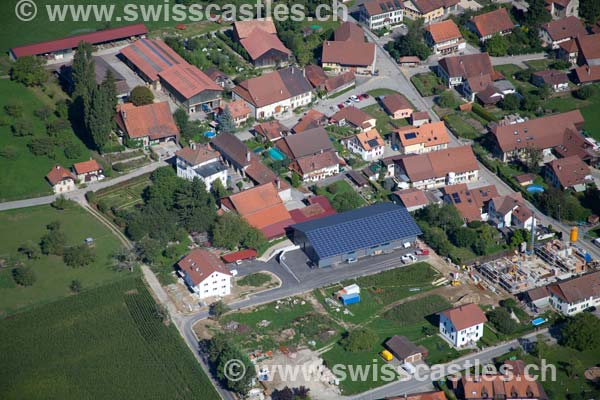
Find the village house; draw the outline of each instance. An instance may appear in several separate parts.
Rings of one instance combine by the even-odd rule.
[[[271,117],[279,116],[288,111],[310,104],[313,99],[312,86],[305,77],[302,70],[295,67],[290,67],[279,70],[256,77],[242,82],[232,90],[232,95],[234,100],[242,99],[247,103],[252,111],[254,119],[267,119]]]
[[[310,109],[301,117],[299,121],[296,125],[292,127],[291,131],[295,134],[300,133],[309,129],[313,129],[321,126],[325,126],[328,122],[328,118],[322,113],[314,109]]]
[[[232,276],[223,263],[217,256],[204,249],[195,249],[178,261],[177,266],[178,272],[190,290],[198,295],[200,299],[212,297],[222,297],[231,294],[231,280]]]
[[[552,115],[529,120],[520,123],[501,125],[496,125],[491,128],[492,138],[495,143],[494,148],[495,153],[504,163],[510,160],[521,159],[527,156],[528,152],[531,148],[541,151],[544,157],[550,156],[554,148],[563,145],[566,133],[569,131],[578,132],[584,122],[583,116],[578,109],[570,112]]]
[[[582,192],[586,190],[587,184],[593,182],[593,178],[591,174],[589,166],[582,161],[577,155],[567,157],[553,160],[546,165],[545,172],[546,179],[554,186],[564,189],[572,189],[577,192]]]
[[[330,95],[347,89],[355,85],[356,76],[353,71],[348,71],[335,76],[328,76],[322,68],[313,64],[305,66],[305,75],[307,79],[315,89],[324,91]]]
[[[230,77],[226,74],[214,68],[209,68],[204,71],[206,75],[218,85],[224,88],[229,88],[234,86],[232,81]]]
[[[479,166],[474,154],[470,146],[460,146],[422,154],[406,156],[398,159],[395,162],[394,170],[395,178],[398,180],[400,187],[406,188],[411,187],[421,189],[431,189],[459,183],[467,183],[477,181],[479,176]]]
[[[569,86],[569,80],[567,75],[565,72],[554,70],[546,70],[532,73],[531,78],[531,83],[536,86],[540,87],[544,85],[551,87],[554,92],[558,92],[568,90]]]
[[[394,335],[384,343],[384,347],[392,353],[400,363],[415,363],[424,359],[428,354],[427,349],[423,346],[418,346],[413,343],[404,336]]]
[[[589,84],[597,82],[600,82],[600,65],[596,66],[592,66],[584,65],[574,69],[575,77],[575,81],[580,84]]]
[[[580,66],[585,65],[592,67],[596,67],[600,66],[600,33],[595,34],[591,35],[580,36],[576,39],[579,51],[578,54],[578,63]]]
[[[496,34],[503,36],[510,34],[515,26],[510,17],[506,8],[501,7],[493,11],[472,17],[469,24],[469,27],[473,32],[477,34],[481,42],[484,42]]]
[[[480,91],[475,94],[475,99],[484,106],[496,105],[498,103],[507,95],[516,93],[516,88],[509,80],[501,79],[487,84],[486,88]]]
[[[178,143],[179,131],[176,125],[167,102],[161,102],[140,106],[136,106],[131,103],[118,104],[117,109],[117,113],[115,119],[119,132],[129,140],[140,142],[145,147],[159,143],[170,141]]]
[[[423,208],[432,203],[438,204],[441,202],[433,196],[429,196],[428,193],[418,189],[412,188],[398,190],[392,193],[391,198],[394,203],[403,205],[409,212],[412,212]]]
[[[193,144],[189,147],[186,147],[176,152],[176,166],[177,176],[191,181],[196,178],[200,179],[205,184],[207,192],[211,189],[213,182],[217,180],[221,181],[223,187],[227,187],[227,179],[228,175],[227,166],[221,162],[219,153],[210,148],[208,145],[201,145]]]
[[[282,124],[277,120],[273,120],[265,121],[258,124],[253,128],[255,133],[260,136],[263,142],[274,142],[281,139],[289,133],[289,129]]]
[[[92,159],[83,162],[75,163],[73,166],[73,171],[79,183],[87,183],[96,181],[101,180],[105,178],[102,167],[100,165],[96,160]]]
[[[425,123],[417,127],[413,126],[404,126],[393,131],[391,135],[391,140],[392,146],[397,148],[402,154],[419,154],[446,149],[449,143],[446,125],[441,121],[430,123]]]
[[[213,138],[210,143],[213,148],[220,153],[223,161],[243,177],[246,177],[246,171],[252,160],[252,153],[245,144],[234,135],[229,133],[221,133]]]
[[[403,17],[403,8],[402,0],[394,0],[390,1],[382,0],[368,0],[359,5],[359,20],[363,23],[372,31],[387,28],[391,28],[402,23]]]
[[[399,119],[410,118],[413,113],[413,107],[409,101],[402,95],[398,93],[387,95],[380,98],[381,104],[386,112],[390,115],[391,118],[395,120]]]
[[[463,50],[466,48],[466,43],[456,24],[453,20],[447,20],[445,21],[431,24],[425,27],[425,39],[428,45],[431,47],[434,54],[440,54],[444,55]]]
[[[353,106],[345,107],[334,114],[330,118],[330,122],[342,126],[349,126],[362,131],[373,129],[376,125],[376,118],[375,118],[363,111]]]
[[[379,133],[375,128],[367,131],[361,132],[342,141],[352,153],[359,154],[364,161],[372,161],[380,159],[383,155],[385,147],[385,143]]]
[[[400,396],[389,397],[385,400],[447,400],[446,394],[442,391],[436,391],[432,392],[426,392],[410,394],[407,394]]]
[[[488,221],[488,205],[492,199],[499,195],[495,185],[490,185],[469,189],[465,183],[452,185],[445,186],[442,190],[445,202],[454,206],[459,212],[466,224],[473,221]]]
[[[438,74],[446,84],[448,88],[457,87],[469,101],[473,101],[477,93],[484,90],[500,77],[493,69],[488,53],[477,53],[458,56],[450,56],[440,59],[436,70]]]
[[[513,195],[498,196],[494,197],[488,205],[488,220],[492,223],[499,229],[508,228],[524,229],[531,230],[533,225],[533,214],[525,203],[521,194],[517,193]]]
[[[572,16],[569,17],[553,21],[543,24],[540,30],[540,37],[543,45],[554,50],[559,49],[561,43],[575,39],[579,36],[583,36],[588,35],[584,25],[577,17]]]
[[[46,178],[52,187],[55,194],[65,193],[76,189],[76,177],[67,169],[57,164],[49,172],[46,176]]]
[[[579,17],[579,0],[546,0],[547,8],[551,15],[553,19],[559,19],[569,17]]]
[[[221,115],[227,107],[228,107],[235,125],[239,128],[243,124],[252,116],[252,111],[244,100],[238,99],[240,100],[235,100],[225,105],[220,106],[217,110],[218,115]]]
[[[459,0],[409,0],[404,2],[404,16],[413,20],[422,19],[425,24],[443,20],[452,13],[458,11]]]
[[[413,112],[410,118],[410,124],[415,127],[418,127],[426,123],[430,123],[431,119],[428,113],[427,112],[413,111]]]
[[[567,61],[572,65],[576,65],[577,63],[579,51],[578,45],[576,40],[571,39],[563,42],[559,44],[559,47],[557,51],[557,58]]]
[[[374,43],[355,41],[350,40],[346,41],[324,41],[321,60],[323,69],[334,73],[341,73],[351,71],[360,75],[371,75],[375,72],[376,54],[376,48]]]
[[[252,64],[256,67],[265,67],[284,66],[288,64],[292,56],[292,52],[286,48],[277,35],[276,27],[270,18],[260,19],[234,22],[233,27],[235,39],[241,44],[251,58]]]
[[[600,306],[600,272],[597,271],[555,283],[546,286],[549,303],[552,307],[561,313],[566,316],[572,316],[589,308]]]
[[[441,312],[439,322],[439,329],[442,336],[451,343],[454,347],[459,348],[475,345],[479,339],[483,336],[484,323],[488,321],[481,309],[476,304],[471,303],[463,305]]]

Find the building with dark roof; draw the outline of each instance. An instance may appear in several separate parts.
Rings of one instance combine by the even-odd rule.
[[[542,25],[540,29],[540,37],[544,46],[549,46],[553,49],[558,49],[560,44],[569,40],[575,39],[579,36],[584,36],[588,34],[583,23],[577,17],[571,16],[560,20],[552,21]]]
[[[249,166],[252,160],[252,156],[251,152],[245,144],[234,135],[229,133],[221,133],[212,139],[210,143],[215,150],[219,151],[224,161],[244,176],[246,168]]]
[[[428,352],[424,346],[418,346],[413,343],[404,336],[395,335],[386,341],[384,345],[397,359],[401,363],[414,363],[420,361],[427,356]]]
[[[110,64],[105,58],[98,56],[93,56],[93,60],[95,67],[95,80],[98,85],[104,81],[108,72],[112,73],[114,79],[117,92],[117,99],[123,99],[129,96],[131,89],[128,84],[125,77],[112,66]],[[74,89],[74,85],[72,75],[72,64],[63,64],[55,71],[65,83],[68,91],[72,91]]]
[[[418,236],[422,233],[416,223],[404,207],[391,203],[379,203],[373,205],[290,226],[290,235],[294,243],[298,245],[315,265],[319,267],[325,267],[345,262],[351,262],[363,257],[376,255],[413,244]]]
[[[255,24],[255,21],[238,21],[233,25],[236,30],[235,36],[239,37],[239,42],[248,54],[253,65],[257,67],[272,67],[278,65],[286,65],[292,56],[292,52],[284,45],[278,37],[276,31],[273,32],[274,27],[273,22],[265,21],[261,24]]]

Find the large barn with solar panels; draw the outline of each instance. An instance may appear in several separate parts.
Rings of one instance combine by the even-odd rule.
[[[290,226],[292,241],[300,247],[314,264],[319,267],[325,267],[345,262],[353,262],[362,257],[380,254],[395,249],[412,245],[422,232],[408,212],[405,207],[390,203],[381,203]]]

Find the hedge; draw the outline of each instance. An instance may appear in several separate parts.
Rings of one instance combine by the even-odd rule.
[[[494,122],[498,121],[498,118],[497,118],[492,114],[486,110],[480,105],[476,103],[473,103],[472,108],[473,112],[489,122]]]

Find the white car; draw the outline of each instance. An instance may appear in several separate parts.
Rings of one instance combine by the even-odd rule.
[[[406,264],[410,263],[418,261],[417,260],[417,258],[412,254],[406,254],[401,257],[402,262]]]
[[[353,102],[360,102],[360,98],[359,100],[358,96],[354,95],[350,97],[349,100],[351,100]]]
[[[347,106],[352,106],[353,104],[354,103],[350,100],[348,100],[344,102],[344,105]]]

